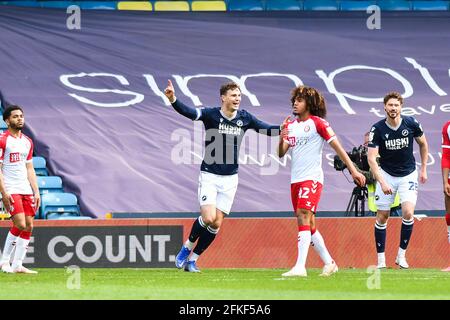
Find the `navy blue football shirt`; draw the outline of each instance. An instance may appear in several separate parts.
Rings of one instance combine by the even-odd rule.
[[[201,171],[207,172],[219,175],[229,175],[236,174],[238,170],[239,149],[244,135],[248,129],[252,129],[259,133],[265,134],[271,136],[280,134],[280,129],[279,125],[270,125],[258,119],[250,113],[245,110],[238,110],[234,118],[230,119],[225,116],[219,107],[213,108],[196,108],[188,107],[178,100],[171,104],[176,111],[192,120],[198,120],[203,122],[206,131],[205,140],[205,152],[201,167]]]
[[[405,176],[413,172],[416,168],[415,159],[413,155],[413,146],[414,138],[419,137],[423,135],[423,130],[419,122],[414,118],[410,116],[401,116],[401,122],[398,128],[393,128],[387,124],[386,119],[379,121],[372,126],[369,137],[369,145],[367,146],[374,148],[379,147],[380,165],[383,170],[392,176],[401,177]]]

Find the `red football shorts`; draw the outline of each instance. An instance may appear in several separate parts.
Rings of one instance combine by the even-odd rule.
[[[13,194],[11,195],[15,203],[11,203],[12,209],[10,212],[11,216],[13,216],[20,213],[24,213],[26,217],[27,216],[35,216],[35,210],[36,212],[35,206],[34,195],[29,195]]]
[[[317,181],[308,180],[291,184],[291,197],[293,206],[295,213],[299,209],[304,209],[309,210],[315,213],[321,196],[322,188],[323,187],[321,183]]]

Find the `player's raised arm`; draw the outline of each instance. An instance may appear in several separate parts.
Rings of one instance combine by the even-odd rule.
[[[197,120],[200,118],[201,114],[201,110],[196,108],[190,107],[178,101],[175,95],[175,90],[171,81],[172,80],[168,80],[168,84],[164,92],[169,101],[172,105],[175,110],[182,115],[192,120]]]
[[[290,120],[290,116],[287,116],[283,122],[281,126],[281,131],[278,148],[277,151],[278,156],[281,158],[286,154],[289,148],[289,144],[287,140],[288,134],[288,124]]]

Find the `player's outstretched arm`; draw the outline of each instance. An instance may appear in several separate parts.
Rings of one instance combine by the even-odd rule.
[[[164,92],[169,101],[172,105],[175,110],[182,115],[192,120],[196,120],[200,118],[201,111],[198,109],[187,106],[176,99],[175,92],[175,90],[171,81],[172,80],[168,80],[168,84]]]
[[[426,170],[428,158],[428,146],[427,141],[425,137],[425,134],[421,135],[423,136],[417,137],[415,139],[419,146],[421,161],[421,167],[419,175],[419,182],[423,184],[427,181],[427,168]]]
[[[255,116],[251,115],[252,121],[249,127],[253,129],[257,132],[265,135],[272,136],[276,136],[280,135],[281,131],[281,126],[279,125],[271,125],[264,122],[256,118]]]

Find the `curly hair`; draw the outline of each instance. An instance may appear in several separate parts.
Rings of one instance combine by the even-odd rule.
[[[327,112],[326,107],[325,100],[322,94],[314,88],[301,85],[295,88],[291,91],[291,102],[294,106],[295,101],[301,99],[305,99],[307,109],[312,115],[317,116],[321,118],[325,118]]]

